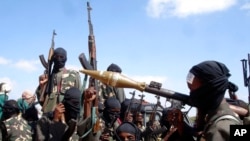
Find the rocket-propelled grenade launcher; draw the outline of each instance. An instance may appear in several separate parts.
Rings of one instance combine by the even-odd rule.
[[[129,88],[133,88],[138,90],[142,92],[144,91],[150,93],[161,96],[166,98],[170,98],[181,101],[184,104],[188,104],[188,105],[192,106],[191,101],[190,103],[189,97],[188,95],[177,92],[170,90],[162,88],[161,87],[161,83],[151,81],[149,85],[144,82],[139,82],[131,79],[120,73],[108,71],[102,71],[90,70],[82,69],[84,70],[80,70],[80,72],[88,75],[98,80],[107,85],[114,86],[112,87]]]

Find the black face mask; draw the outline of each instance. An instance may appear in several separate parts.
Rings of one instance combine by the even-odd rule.
[[[109,127],[113,127],[112,126],[117,119],[118,118],[120,117],[120,112],[115,112],[108,110],[104,110],[104,116],[107,122],[104,123]]]
[[[60,48],[55,49],[54,52],[53,56],[52,60],[53,59],[54,66],[53,70],[54,68],[53,72],[58,72],[60,68],[63,68],[64,67],[67,60],[67,53],[65,49],[58,47]]]
[[[202,110],[206,111],[215,109],[219,106],[221,102],[224,97],[224,92],[225,94],[226,88],[228,83],[223,79],[216,79],[218,80],[214,80],[208,83],[203,85],[197,89],[193,91],[190,92],[190,100],[193,105],[194,106]]]
[[[59,69],[64,67],[67,59],[66,60],[66,56],[62,55],[55,55],[53,59],[54,65],[54,70],[59,70]]]
[[[208,88],[205,84],[204,86],[202,86],[199,88],[191,92],[190,93],[190,97],[192,106],[194,106],[201,109],[206,110],[210,107],[211,99],[209,87]]]

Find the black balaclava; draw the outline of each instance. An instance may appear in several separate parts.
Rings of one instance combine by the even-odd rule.
[[[107,69],[107,71],[109,71],[121,73],[122,71],[122,69],[117,65],[113,63],[109,65]]]
[[[114,112],[110,110],[113,109],[121,108],[121,104],[120,103],[116,98],[112,97],[108,98],[104,103],[104,108],[105,106],[103,113],[104,119],[105,117],[105,122],[106,126],[111,127],[112,127],[113,123],[117,120],[116,119],[120,117],[120,112]]]
[[[223,99],[225,94],[225,92],[228,88],[229,87],[229,83],[228,79],[230,75],[228,68],[222,63],[215,61],[204,61],[194,66],[190,69],[190,73],[192,74],[200,80],[202,84],[200,87],[195,90],[190,92],[190,98],[192,105],[206,112],[209,110],[213,110],[217,108]]]
[[[124,132],[125,132],[135,135],[135,141],[140,141],[141,137],[141,132],[137,127],[136,125],[130,122],[124,122],[118,127],[117,128],[115,132],[115,135],[118,141],[122,141],[121,140],[119,136],[119,133]]]
[[[71,119],[77,119],[77,117],[80,111],[80,105],[81,93],[79,89],[75,87],[71,87],[70,89],[66,90],[64,98],[62,102],[64,104],[66,117],[66,121],[70,120]]]
[[[8,119],[14,115],[16,115],[20,113],[19,107],[17,101],[15,100],[10,100],[6,101],[3,107],[3,120],[4,120]]]
[[[67,54],[66,50],[60,47],[59,47],[55,49],[54,52],[53,57],[53,61],[54,65],[53,72],[55,72],[55,73],[59,71],[59,69],[64,67],[67,60]]]

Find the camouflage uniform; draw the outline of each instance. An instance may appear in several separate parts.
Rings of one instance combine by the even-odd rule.
[[[118,88],[106,85],[102,83],[100,83],[99,86],[100,87],[99,92],[99,101],[103,104],[105,100],[109,98],[110,97],[114,97],[119,100],[120,104],[121,103],[126,99],[125,92],[123,88]]]
[[[81,80],[79,72],[78,72],[74,70],[69,70],[65,68],[61,68],[59,72],[55,74],[55,76],[53,80],[52,79],[53,84],[52,91],[49,95],[47,95],[44,102],[43,111],[45,113],[53,111],[57,103],[62,101],[63,100],[65,91],[71,87],[75,87],[81,89]],[[39,99],[41,95],[41,89],[38,87],[37,91],[36,91],[38,98]]]
[[[14,116],[4,121],[3,122],[6,128],[7,132],[7,141],[32,141],[32,136],[31,127],[29,126],[27,121],[22,118],[21,114],[17,115],[19,116]],[[0,136],[0,140],[4,140],[1,135]]]

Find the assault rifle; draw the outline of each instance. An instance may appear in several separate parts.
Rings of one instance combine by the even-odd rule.
[[[160,100],[160,96],[156,95],[157,101],[158,102],[154,105],[152,113],[150,115],[149,120],[147,126],[152,126],[155,121],[156,111],[157,113],[157,108],[160,107],[163,109],[163,107],[161,105]]]
[[[126,110],[124,118],[124,121],[128,121],[128,119],[127,119],[129,115],[130,113],[131,115],[131,107],[133,103],[135,95],[135,91],[129,93],[132,94],[132,97]]]
[[[145,96],[146,95],[142,94],[138,96],[140,97],[140,99],[139,104],[136,110],[135,117],[135,122],[137,126],[137,127],[141,128],[143,124],[142,121],[143,123],[143,116],[141,112],[142,111],[143,99]]]
[[[44,88],[43,86],[42,92],[40,96],[39,101],[43,103],[45,101],[46,95],[51,93],[52,85],[52,78],[51,74],[53,61],[52,63],[52,57],[54,53],[54,45],[55,47],[54,39],[55,35],[57,35],[55,31],[56,30],[53,30],[52,37],[51,47],[50,47],[48,56],[47,63],[44,57],[44,55],[39,55],[39,58],[41,62],[45,69],[44,73],[44,77],[47,77],[48,79],[47,83],[45,83]]]
[[[92,8],[90,6],[89,2],[87,2],[88,20],[89,29],[88,42],[89,58],[89,62],[86,58],[84,53],[81,53],[79,56],[79,60],[82,66],[86,69],[97,70],[96,49],[95,38],[93,30],[93,26],[91,21],[90,10],[92,10]],[[99,123],[97,118],[99,118],[98,109],[98,99],[99,101],[98,93],[99,89],[97,80],[93,77],[90,77],[89,80],[89,87],[94,87],[97,92],[96,97],[93,103],[92,110],[91,108],[91,113],[92,119],[97,119],[93,121],[92,120],[94,126],[92,130],[92,131],[94,134],[98,132],[100,129]],[[84,80],[86,81],[87,79],[87,75],[85,74]],[[86,118],[86,114],[84,114],[84,118]],[[84,113],[86,112],[85,110]]]

